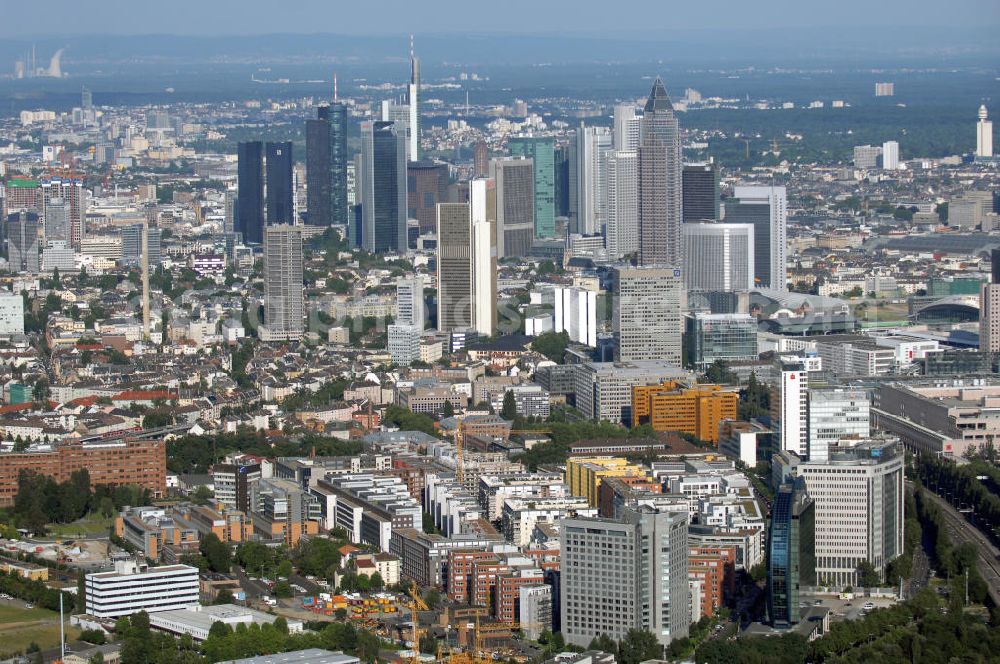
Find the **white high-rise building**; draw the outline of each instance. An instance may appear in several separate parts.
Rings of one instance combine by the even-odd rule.
[[[869,562],[883,578],[886,566],[903,552],[904,518],[904,451],[896,439],[873,439],[851,447],[832,447],[829,460],[793,464],[791,473],[805,478],[808,493],[815,503],[815,547],[817,583],[838,588],[859,586],[858,569],[862,562]],[[774,461],[780,464],[784,455],[779,454]]]
[[[686,258],[685,281],[687,289],[694,291],[749,291],[754,289],[754,226],[749,224],[707,223],[686,223],[681,227]]]
[[[560,536],[563,547],[561,566],[561,632],[568,643],[584,647],[599,633],[620,641],[632,629],[651,632],[662,646],[687,635],[691,619],[688,573],[688,516],[686,512],[656,512],[652,507],[642,506],[637,508],[625,508],[620,519],[594,518],[566,518],[560,521]]]
[[[579,288],[568,288],[556,287],[554,291],[554,323],[553,332],[567,332],[571,341],[584,344],[593,347],[597,346],[597,292]]]
[[[884,170],[895,170],[899,169],[899,143],[896,141],[888,141],[883,143],[882,148],[882,166]]]
[[[977,133],[977,140],[976,157],[989,158],[993,156],[993,144],[992,123],[988,118],[988,111],[984,103],[980,107],[978,112]]]
[[[651,266],[645,267],[618,266],[614,271],[613,331],[617,342],[617,359],[621,361],[644,360],[661,360],[681,367],[682,355],[682,328],[681,305],[684,284],[681,269]]]
[[[399,278],[396,284],[397,314],[394,322],[399,325],[406,325],[415,327],[419,330],[423,330],[425,326],[424,285],[424,277],[419,274],[409,278]]]
[[[260,339],[265,341],[301,340],[304,330],[303,251],[302,228],[290,225],[265,226],[264,233],[264,321],[259,330]]]
[[[471,181],[469,187],[469,203],[471,227],[472,253],[472,327],[484,336],[492,336],[496,333],[497,321],[497,264],[498,254],[497,194],[494,180],[484,178],[478,178]]]
[[[604,199],[606,191],[605,153],[612,149],[612,133],[607,127],[581,127],[576,130],[577,186],[577,231],[583,235],[593,235],[602,233],[605,221],[602,214],[605,208]]]
[[[411,77],[407,89],[408,126],[410,130],[408,138],[408,156],[411,161],[419,161],[419,137],[420,133],[419,110],[420,63],[414,52],[413,39],[411,34],[410,45]]]
[[[874,169],[877,165],[877,161],[882,152],[882,148],[878,146],[867,145],[853,146],[853,161],[855,168],[866,170]]]
[[[402,104],[392,100],[382,100],[380,108],[380,119],[384,122],[392,122],[397,134],[402,134],[405,138],[405,152],[407,161],[413,161],[413,132],[411,124],[411,110],[409,104]]]
[[[635,152],[639,147],[641,118],[636,112],[637,106],[633,103],[623,103],[614,105],[613,148],[617,151]]]
[[[420,358],[420,343],[422,328],[406,324],[393,324],[388,326],[387,333],[387,349],[394,363],[403,366],[407,366]]]
[[[787,291],[787,213],[786,190],[784,186],[735,186],[732,202],[727,201],[725,211],[725,222],[730,223],[751,223],[754,227],[754,239],[755,281],[759,287],[764,287],[779,291]]]
[[[808,398],[809,376],[805,365],[794,359],[782,360],[778,377],[778,382],[771,399],[772,421],[776,422],[779,430],[779,449],[793,453],[804,459],[808,456],[809,433],[808,424]]]
[[[615,260],[639,250],[638,189],[638,161],[636,151],[608,151],[605,158],[606,188],[604,220],[606,224],[606,248],[610,259]]]
[[[8,337],[12,335],[24,335],[24,301],[22,296],[18,293],[2,293],[0,296],[0,337]]]

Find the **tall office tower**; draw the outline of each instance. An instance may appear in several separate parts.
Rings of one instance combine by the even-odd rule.
[[[320,107],[317,119],[306,120],[306,139],[307,223],[314,226],[328,226],[332,224],[332,211],[333,203],[332,194],[331,125],[327,119],[323,119],[323,115],[329,116],[328,107]]]
[[[732,202],[727,201],[725,211],[725,222],[730,223],[744,223],[754,225],[754,253],[755,265],[754,274],[756,286],[783,292],[787,290],[787,272],[786,263],[787,241],[786,236],[787,218],[786,195],[785,187],[771,186],[735,186]]]
[[[121,228],[122,262],[128,265],[139,265],[143,256],[143,234],[144,224],[135,224]],[[148,264],[154,268],[161,263],[162,255],[162,230],[158,228],[150,228],[146,224],[146,250],[148,254]]]
[[[478,178],[483,177],[487,177],[489,172],[489,149],[487,143],[480,139],[474,146],[473,159],[473,177]]]
[[[686,288],[690,291],[716,291],[729,292],[754,290],[754,227],[748,224],[708,223],[685,223],[682,228],[686,266],[684,271]]]
[[[638,197],[638,161],[636,151],[616,151],[607,152],[605,161],[606,179],[605,245],[610,258],[616,260],[637,251],[639,246]]]
[[[604,127],[581,127],[576,130],[576,222],[575,231],[582,235],[595,235],[603,232],[604,220],[601,215],[604,208],[604,199],[606,192],[605,154],[612,149],[612,136],[610,130]]]
[[[68,203],[69,207],[69,238],[70,246],[74,249],[79,249],[82,239],[85,234],[84,224],[86,217],[86,199],[84,193],[82,181],[73,179],[52,178],[41,182],[40,191],[41,216],[44,222],[47,209],[52,205],[62,206]]]
[[[771,419],[778,427],[778,449],[796,454],[801,458],[808,458],[808,405],[809,375],[804,364],[793,360],[781,362],[777,385],[772,392],[771,403]]]
[[[235,191],[228,189],[224,195],[224,210],[223,233],[233,233],[235,229],[236,195]]]
[[[642,123],[642,137],[638,156],[639,170],[639,218],[640,236],[639,263],[643,265],[667,265],[681,268],[683,259],[681,242],[682,204],[682,147],[679,126],[669,98],[661,80],[657,77],[644,108]]]
[[[633,152],[638,150],[640,139],[640,131],[641,119],[636,113],[636,107],[634,103],[624,103],[614,105],[613,140],[613,148],[617,151],[624,151]]]
[[[859,442],[870,437],[870,401],[867,391],[862,389],[834,388],[813,388],[808,391],[808,457],[810,461],[828,461],[830,447],[841,441],[848,445],[852,441]]]
[[[993,156],[993,146],[992,123],[988,118],[988,111],[984,103],[979,108],[978,114],[977,131],[977,140],[976,157],[989,158]]]
[[[410,39],[410,56],[411,72],[410,81],[407,87],[408,126],[409,130],[408,145],[408,153],[410,161],[416,161],[420,160],[419,149],[420,123],[419,116],[420,61],[415,55],[413,43],[413,35]]]
[[[238,143],[238,188],[236,230],[242,233],[245,243],[259,244],[263,242],[264,214],[263,146],[260,141]]]
[[[713,162],[690,164],[684,165],[682,176],[683,222],[688,223],[720,219],[720,177],[717,165]]]
[[[378,121],[363,123],[362,128],[362,138],[360,192],[360,201],[362,208],[362,228],[363,248],[369,252],[378,253],[405,251],[407,245],[406,216],[407,210],[406,144],[405,132],[398,131],[393,122]]]
[[[266,172],[266,212],[266,221],[267,225],[295,224],[293,198],[294,194],[293,181],[293,165],[292,142],[267,142],[265,146]]]
[[[335,98],[329,106],[321,106],[318,110],[318,119],[329,122],[330,154],[330,201],[331,224],[348,226],[350,202],[348,198],[349,185],[348,180],[351,161],[347,151],[347,106]]]
[[[596,635],[603,634],[620,641],[631,629],[651,632],[662,646],[687,635],[691,618],[688,576],[688,518],[686,512],[657,512],[647,505],[635,508],[624,508],[620,519],[595,518],[565,518],[560,521],[562,552],[560,585],[561,631],[568,643],[585,648]]]
[[[302,338],[304,330],[303,269],[303,241],[301,228],[286,224],[265,227],[264,232],[264,321],[258,332],[262,341],[298,340]]]
[[[551,238],[555,236],[555,146],[553,137],[520,136],[511,138],[508,143],[512,156],[532,159],[534,171],[534,233],[537,238]]]
[[[815,503],[807,493],[804,479],[799,477],[781,485],[775,496],[768,539],[770,550],[768,561],[768,612],[771,622],[775,625],[785,626],[798,623],[801,617],[800,604],[800,593],[803,588],[816,585],[815,516]]]
[[[614,293],[613,318],[613,330],[617,344],[617,359],[621,361],[644,360],[662,360],[680,366],[682,359],[681,299],[684,286],[680,268],[649,266],[638,267],[618,266],[613,271]]]
[[[81,91],[81,108],[85,111],[91,110],[93,107],[93,101],[92,92],[84,86]]]
[[[380,108],[380,121],[394,123],[396,131],[404,136],[404,148],[407,162],[413,160],[410,155],[412,132],[410,124],[411,118],[410,109],[407,104],[403,104],[393,100],[382,100]]]
[[[897,170],[899,167],[899,143],[896,141],[888,141],[883,143],[882,148],[882,168],[885,170]]]
[[[396,324],[413,326],[423,331],[425,324],[424,289],[424,277],[419,274],[409,278],[401,278],[396,281],[397,314],[395,320]]]
[[[440,162],[424,161],[410,161],[407,165],[407,174],[408,218],[418,220],[420,234],[434,233],[436,225],[436,214],[437,204],[447,200],[448,177],[448,165]]]
[[[569,150],[568,146],[559,145],[554,152],[555,194],[555,213],[557,217],[568,217],[569,213]]]
[[[868,561],[883,579],[886,566],[903,552],[904,505],[904,450],[897,439],[880,438],[869,440],[855,446],[831,449],[830,460],[801,462],[790,473],[804,478],[808,493],[815,503],[815,545],[817,584],[839,587],[859,585],[858,570],[860,563]],[[778,454],[775,461],[781,464],[783,455]]]
[[[498,249],[498,192],[495,181],[487,178],[478,178],[469,182],[469,205],[471,221],[472,255],[472,326],[481,336],[492,336],[496,334],[497,326],[497,260],[499,256]]]
[[[531,159],[495,159],[490,162],[490,175],[495,184],[496,195],[497,249],[499,258],[511,256],[522,257],[527,255],[531,248],[535,232],[534,217],[534,186],[533,163]]]
[[[443,332],[472,329],[490,337],[496,330],[497,193],[493,180],[478,178],[470,181],[470,203],[443,203],[438,206],[438,248],[437,252],[438,312],[438,329]]]
[[[979,350],[986,352],[1000,352],[1000,250],[994,248],[991,252],[991,264],[992,282],[981,284],[980,289]]]
[[[43,233],[46,243],[55,242],[69,243],[71,238],[70,215],[70,203],[60,198],[53,197],[46,202],[45,211],[45,218],[43,226]]]
[[[8,262],[11,272],[24,272],[37,274],[40,270],[38,235],[39,219],[37,213],[23,210],[9,215],[7,219]]]

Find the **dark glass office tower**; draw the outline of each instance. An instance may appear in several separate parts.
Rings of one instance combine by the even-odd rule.
[[[689,223],[707,220],[719,220],[720,204],[719,172],[715,162],[704,163],[685,165],[683,171],[683,223]]]
[[[813,500],[807,495],[805,480],[799,476],[793,482],[782,484],[775,497],[769,536],[770,550],[768,573],[768,610],[771,621],[776,625],[790,625],[799,622],[801,616],[799,596],[800,587],[816,585],[815,530],[815,512]]]
[[[363,229],[363,249],[375,253],[405,251],[407,245],[406,228],[407,201],[406,152],[406,136],[404,131],[397,132],[393,122],[376,121],[365,123],[362,128],[362,152],[360,182],[360,200],[362,207]]]
[[[320,107],[318,111],[319,119],[306,120],[306,155],[307,205],[308,209],[307,224],[315,226],[329,226],[332,222],[332,165],[330,152],[331,144],[331,124],[323,116],[328,114],[328,107]]]
[[[331,189],[331,219],[333,224],[342,225],[347,225],[349,218],[347,188],[347,178],[348,164],[350,160],[347,150],[347,106],[340,102],[334,101],[326,110],[326,118],[330,125],[330,167]],[[324,119],[322,113],[319,118]]]
[[[555,213],[557,217],[568,217],[570,212],[569,199],[570,201],[569,188],[569,148],[565,146],[560,146],[555,149],[554,156],[555,190]]]
[[[292,172],[293,168],[292,142],[268,142],[265,147],[266,153],[267,212],[266,219],[268,225],[289,224],[295,224],[293,200],[294,193]]]
[[[448,166],[443,163],[428,161],[410,161],[407,166],[408,218],[417,220],[419,224],[419,230],[421,234],[434,233],[436,229],[437,215],[437,204],[446,202],[447,198],[448,176]]]
[[[263,157],[263,144],[259,141],[238,143],[238,196],[236,210],[236,230],[242,233],[245,242],[260,244],[263,240],[264,214]]]
[[[772,233],[770,204],[761,201],[748,202],[733,198],[727,200],[725,222],[749,224],[754,227],[754,281],[757,287],[771,287]]]

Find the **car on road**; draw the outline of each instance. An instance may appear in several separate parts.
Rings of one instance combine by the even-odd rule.
[[[861,608],[865,611],[871,611],[875,609],[875,606],[873,602],[866,602]]]

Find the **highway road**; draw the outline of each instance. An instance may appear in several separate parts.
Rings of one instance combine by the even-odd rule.
[[[941,508],[947,530],[954,544],[964,543],[970,541],[975,543],[979,550],[979,569],[981,574],[988,586],[990,594],[995,604],[1000,606],[1000,552],[980,530],[966,520],[965,515],[959,512],[943,498],[924,487],[926,496]]]

